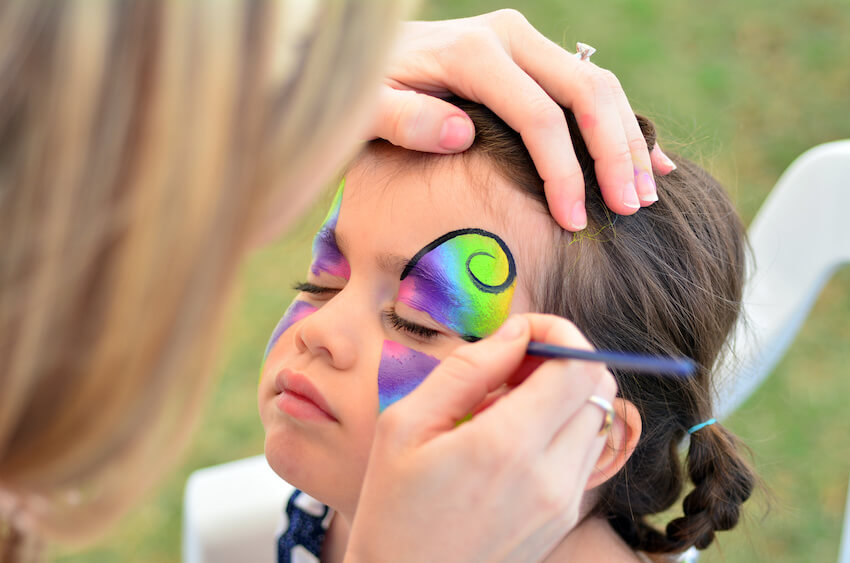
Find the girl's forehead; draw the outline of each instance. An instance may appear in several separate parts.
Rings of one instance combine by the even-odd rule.
[[[487,180],[469,173],[462,161],[452,157],[439,157],[421,161],[413,157],[408,162],[402,157],[388,158],[367,156],[360,159],[346,176],[341,218],[350,224],[367,221],[372,228],[392,231],[402,242],[406,234],[436,237],[446,232],[461,228],[478,227],[494,232],[503,238],[514,238],[514,230],[523,225],[515,221],[516,212],[532,211],[538,204],[494,174],[486,176]]]
[[[413,162],[407,167],[404,161],[373,159],[374,163],[367,160],[352,168],[346,176],[345,203],[357,203],[364,199],[370,206],[380,202],[402,206],[417,203],[427,206],[429,210],[440,210],[451,215],[480,206],[484,198],[484,191],[480,186],[474,185],[469,176],[460,165],[437,164],[431,165]]]
[[[373,254],[388,253],[411,257],[425,245],[451,231],[471,228],[487,230],[503,239],[516,259],[520,286],[525,286],[530,280],[522,279],[531,275],[553,244],[558,232],[557,226],[543,207],[497,174],[469,174],[458,159],[451,163],[437,162],[433,165],[415,161],[407,167],[403,158],[383,159],[366,155],[347,173],[337,229],[342,237],[359,245],[359,250]]]

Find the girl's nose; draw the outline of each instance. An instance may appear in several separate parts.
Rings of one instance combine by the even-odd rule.
[[[299,352],[306,353],[323,359],[338,370],[346,370],[355,366],[357,359],[357,336],[356,325],[351,318],[351,312],[346,316],[346,308],[338,305],[332,300],[304,319],[296,329],[295,338],[295,345]]]

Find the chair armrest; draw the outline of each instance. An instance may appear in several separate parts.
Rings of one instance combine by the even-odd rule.
[[[843,529],[840,542],[838,563],[850,563],[850,483],[848,483],[848,491],[844,519]]]
[[[196,470],[190,476],[185,487],[182,552],[184,563],[210,563],[243,561],[275,563],[277,557],[276,542],[286,500],[294,489],[273,472],[262,455]]]
[[[735,354],[717,369],[717,396],[715,415],[721,420],[736,410],[763,382],[791,344],[824,286],[836,269],[850,261],[850,238],[847,234],[846,210],[850,204],[850,139],[825,144],[811,149],[796,159],[783,174],[747,230],[754,262],[748,263],[749,277],[744,286],[742,317],[732,338]]]

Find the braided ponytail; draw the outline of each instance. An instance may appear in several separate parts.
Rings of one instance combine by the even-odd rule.
[[[671,521],[666,528],[667,536],[684,547],[692,545],[704,550],[713,541],[715,531],[728,530],[736,526],[739,519],[741,504],[750,497],[756,480],[754,472],[746,461],[739,454],[740,443],[734,435],[719,424],[715,424],[692,434],[687,457],[688,474],[695,487],[683,500],[684,516]]]
[[[632,479],[614,478],[606,487],[593,514],[606,517],[614,530],[634,549],[651,553],[679,553],[693,546],[704,550],[715,539],[715,532],[732,529],[737,525],[742,504],[749,498],[757,481],[755,473],[738,451],[742,446],[732,433],[717,423],[692,435],[686,461],[687,473],[695,487],[683,500],[684,515],[669,522],[663,533],[647,522],[644,517],[670,508],[683,488],[684,480],[679,471],[678,452],[666,452],[663,456],[670,467],[655,474],[651,483],[641,475],[640,461],[629,470],[634,474]],[[642,496],[623,490],[627,484],[634,489],[648,487]],[[656,459],[653,465],[658,469],[662,462]],[[671,488],[677,492],[671,495]]]

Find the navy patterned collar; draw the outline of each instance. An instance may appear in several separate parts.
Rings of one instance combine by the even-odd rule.
[[[290,497],[286,507],[283,526],[285,530],[278,540],[278,563],[306,563],[319,562],[323,542],[334,511],[319,501],[296,489]]]

